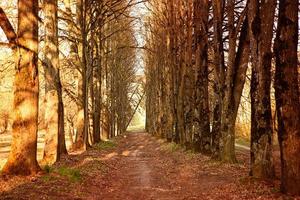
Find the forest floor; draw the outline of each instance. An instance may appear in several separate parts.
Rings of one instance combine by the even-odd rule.
[[[0,199],[69,199],[92,199],[149,200],[167,200],[218,199],[300,199],[296,197],[286,196],[279,193],[279,180],[267,181],[256,180],[248,177],[249,165],[249,153],[246,149],[238,148],[237,155],[239,164],[226,164],[212,160],[208,157],[184,150],[178,145],[161,140],[142,132],[134,132],[118,137],[111,141],[98,144],[89,150],[81,154],[75,153],[65,157],[53,167],[45,167],[44,172],[34,177],[9,177],[1,176],[0,181]]]

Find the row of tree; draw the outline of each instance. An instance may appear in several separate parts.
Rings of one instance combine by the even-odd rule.
[[[8,42],[0,44],[5,48],[10,47],[15,57],[14,100],[13,104],[12,143],[8,160],[1,173],[6,174],[19,174],[28,175],[41,170],[37,161],[37,136],[39,125],[42,120],[45,128],[45,145],[43,159],[43,164],[52,164],[60,159],[61,155],[67,153],[65,134],[67,126],[72,150],[86,150],[90,145],[115,136],[125,131],[134,110],[130,105],[131,97],[135,91],[133,86],[135,81],[135,47],[137,43],[133,34],[134,18],[130,17],[130,8],[139,2],[129,0],[66,0],[62,1],[54,0],[43,0],[41,4],[36,0],[18,0],[17,5],[18,16],[17,21],[17,33],[5,10],[0,7],[0,26],[5,34]],[[43,94],[43,108],[39,108],[39,97]],[[40,71],[44,76],[38,76]],[[44,67],[38,69],[38,65]]]
[[[242,94],[247,76],[247,71],[251,71],[251,155],[250,174],[255,177],[262,178],[272,178],[274,174],[274,167],[272,155],[273,135],[273,122],[276,122],[281,155],[281,191],[300,194],[300,118],[299,87],[298,80],[299,70],[297,58],[298,34],[298,15],[299,1],[291,0],[271,0],[267,1],[249,0],[228,0],[224,1],[214,0],[151,0],[149,8],[153,14],[148,18],[147,31],[146,75],[147,113],[146,127],[149,132],[180,144],[223,161],[232,163],[236,162],[235,149],[235,125]],[[272,118],[271,99],[271,85],[272,81],[275,89],[277,118]],[[272,72],[275,68],[275,76],[272,80]]]

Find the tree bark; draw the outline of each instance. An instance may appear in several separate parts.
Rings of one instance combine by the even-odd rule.
[[[38,120],[38,103],[39,91],[38,68],[37,61],[38,63],[38,0],[26,1],[28,0],[18,0],[18,46],[16,58],[16,72],[14,84],[13,122],[12,129],[12,139],[11,150],[7,162],[2,171],[3,174],[23,175],[28,175],[36,173],[40,170],[36,157],[37,155],[37,142]]]
[[[62,91],[59,70],[58,28],[57,11],[57,0],[44,0],[45,26],[45,57],[44,61],[45,85],[45,106],[46,104],[45,113],[45,122],[46,126],[45,145],[44,151],[43,162],[48,164],[52,164],[59,160],[61,153],[66,153],[65,143],[64,134],[64,117],[62,97]]]
[[[297,58],[298,32],[298,11],[299,1],[289,0],[280,0],[279,7],[279,14],[277,34],[275,42],[275,47],[274,49],[276,60],[275,93],[278,124],[278,136],[281,154],[281,192],[297,195],[300,195],[300,117],[299,88],[298,82],[299,68]]]
[[[274,170],[272,154],[272,121],[270,97],[271,71],[271,65],[272,55],[271,48],[276,0],[266,1],[259,2],[255,0],[250,0],[249,5],[249,13],[250,43],[251,49],[252,69],[251,92],[251,154],[250,175],[260,178],[272,178],[274,175]]]
[[[242,93],[244,86],[248,66],[250,49],[249,46],[249,40],[248,21],[245,12],[247,11],[247,7],[243,10],[241,15],[238,20],[235,27],[235,20],[234,16],[235,10],[235,0],[231,0],[228,2],[228,6],[227,11],[228,11],[229,37],[229,44],[228,61],[226,73],[226,78],[224,88],[224,96],[222,104],[221,123],[221,134],[222,136],[220,148],[221,152],[221,157],[223,161],[232,163],[236,162],[235,149],[235,124],[238,110]],[[240,32],[240,35],[238,39],[238,32]],[[239,42],[238,49],[237,46],[237,41]]]
[[[196,67],[196,81],[195,96],[195,110],[196,110],[194,123],[199,127],[196,131],[194,137],[195,147],[196,151],[199,151],[205,154],[211,154],[211,139],[210,128],[209,111],[208,88],[208,22],[209,8],[209,4],[208,0],[194,0],[194,17],[195,39],[195,45],[196,53],[195,51]]]
[[[224,15],[224,1],[214,0],[212,1],[213,9],[213,23],[214,31],[213,35],[214,63],[214,74],[215,84],[214,82],[215,101],[213,118],[212,137],[212,158],[221,159],[220,150],[221,126],[221,120],[222,102],[223,96],[222,92],[224,83],[224,78],[225,68],[224,61],[223,40],[222,35],[223,33],[222,26]]]
[[[101,51],[101,31],[99,34],[99,38],[100,44],[96,44],[96,55],[98,56],[98,60],[97,65],[95,71],[95,95],[95,111],[93,114],[94,119],[93,128],[93,132],[94,142],[97,143],[101,141],[100,135],[100,131],[101,107],[101,96],[102,78],[102,70],[101,63],[102,65]]]

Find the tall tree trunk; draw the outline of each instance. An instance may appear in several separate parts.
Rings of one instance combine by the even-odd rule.
[[[12,140],[11,149],[8,160],[1,172],[5,174],[26,175],[37,173],[40,169],[36,159],[37,153],[37,142],[38,120],[38,103],[39,91],[38,68],[38,0],[26,1],[28,0],[18,0],[18,48],[16,51],[16,71],[14,85],[13,123],[12,128]]]
[[[235,16],[234,18],[236,0],[229,0],[227,7],[228,15],[229,43],[228,62],[227,66],[225,83],[224,88],[224,95],[222,104],[221,123],[221,152],[221,156],[222,160],[230,163],[236,162],[235,149],[235,124],[238,110],[242,93],[244,86],[248,66],[250,49],[249,46],[249,41],[248,20],[246,16],[246,7],[239,18],[236,27],[235,24]],[[237,41],[239,42],[238,49],[237,46]],[[237,36],[240,31],[240,37]]]
[[[193,0],[187,0],[185,6],[184,4],[183,9],[185,9],[186,21],[186,43],[183,50],[183,56],[184,54],[183,61],[183,65],[185,73],[185,76],[183,76],[183,88],[184,90],[182,98],[183,98],[183,114],[184,129],[185,145],[188,149],[193,148],[192,140],[194,133],[193,125],[194,117],[194,91],[195,79],[194,75],[195,73],[193,67],[193,60],[192,62],[193,54]]]
[[[45,145],[44,152],[43,161],[48,164],[52,164],[60,159],[60,154],[66,152],[66,149],[61,149],[62,143],[65,143],[64,136],[64,120],[63,111],[62,92],[59,73],[59,56],[58,41],[58,37],[57,4],[57,0],[44,0],[45,26],[45,57],[44,62],[45,80],[46,84],[45,89],[45,102],[46,106],[45,111],[45,122],[46,126]]]
[[[249,12],[250,44],[251,48],[252,68],[251,99],[251,154],[250,175],[261,178],[272,178],[274,175],[274,170],[272,154],[272,121],[270,97],[271,71],[271,65],[272,55],[271,48],[275,9],[276,5],[276,0],[264,1],[260,2],[256,0],[250,0],[249,5]]]
[[[199,127],[195,133],[195,149],[203,153],[207,154],[211,153],[211,142],[210,127],[209,112],[208,89],[208,24],[209,4],[208,0],[194,0],[194,15],[195,39],[196,53],[195,57],[196,61],[196,86],[195,90],[196,94],[195,97],[196,116],[195,118],[196,122]]]
[[[237,39],[235,30],[235,20],[234,16],[235,10],[235,0],[227,0],[227,15],[228,21],[229,43],[229,48],[228,55],[227,68],[225,76],[225,83],[223,86],[224,90],[224,94],[222,102],[221,117],[221,140],[220,142],[221,158],[223,161],[232,163],[236,162],[235,149],[235,136],[234,132],[235,124],[229,123],[233,120],[229,118],[233,115],[231,106],[232,104],[232,91],[231,87],[233,87],[233,83],[234,79],[233,78],[235,69],[234,62],[235,59]]]
[[[94,119],[93,128],[93,132],[94,142],[97,143],[101,141],[100,136],[100,131],[101,107],[101,97],[102,77],[102,71],[101,64],[102,66],[101,48],[102,44],[101,43],[101,31],[99,34],[99,43],[98,45],[96,41],[96,55],[98,56],[98,60],[95,71],[95,84],[96,82],[95,91],[95,112],[93,113]]]
[[[219,142],[220,144],[221,130],[221,117],[223,93],[224,78],[225,68],[224,61],[223,40],[222,35],[223,33],[222,26],[224,15],[224,7],[225,1],[214,0],[212,1],[213,9],[213,21],[214,33],[213,37],[214,61],[214,75],[215,81],[214,85],[215,99],[215,104],[213,117],[212,138],[212,157],[219,159],[221,155],[220,154],[220,147]]]
[[[276,94],[276,105],[278,121],[278,133],[281,155],[281,188],[282,192],[300,195],[300,117],[299,88],[298,82],[299,68],[297,61],[298,29],[298,11],[299,1],[291,0],[280,0],[278,26],[274,52],[276,57],[275,96]]]
[[[170,105],[168,112],[168,126],[170,137],[169,139],[175,141],[175,135],[176,130],[174,130],[175,128],[176,119],[175,104],[175,100],[176,98],[174,94],[174,88],[175,88],[174,84],[175,74],[174,75],[176,64],[175,65],[176,60],[175,43],[175,38],[176,36],[174,32],[175,32],[175,23],[174,4],[174,0],[170,0],[169,2],[168,0],[169,18],[169,24],[168,28],[169,32],[169,41],[170,41],[168,46],[169,50],[169,69],[168,73],[169,73],[168,79],[169,83],[169,107]]]
[[[80,29],[81,49],[77,52],[81,54],[81,73],[82,79],[80,80],[79,91],[79,98],[81,99],[78,111],[76,126],[77,128],[77,134],[75,143],[73,148],[77,149],[81,149],[85,150],[89,147],[88,134],[89,119],[88,112],[88,89],[89,83],[88,85],[89,80],[88,79],[89,71],[87,60],[87,45],[86,22],[86,0],[77,0],[76,9],[77,17],[77,21],[80,25]]]

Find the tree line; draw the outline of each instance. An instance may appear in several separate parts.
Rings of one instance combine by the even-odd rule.
[[[148,18],[147,28],[146,61],[146,71],[147,83],[146,87],[147,109],[146,129],[151,133],[183,145],[187,148],[210,156],[215,159],[231,163],[236,163],[235,146],[235,130],[237,115],[246,79],[250,78],[251,121],[250,175],[257,178],[269,179],[274,177],[274,164],[272,155],[274,135],[276,130],[280,148],[281,168],[281,191],[296,194],[300,194],[300,133],[299,68],[297,51],[298,45],[298,15],[299,2],[294,0],[271,0],[267,1],[249,0],[228,0],[224,1],[214,0],[150,0],[149,9],[152,13]],[[272,116],[271,95],[271,84],[275,90],[276,116]],[[252,77],[246,76],[249,71]]]
[[[13,5],[17,12],[17,27],[8,16],[5,8],[0,8],[0,26],[7,38],[7,42],[1,42],[1,48],[10,48],[15,60],[15,71],[13,93],[12,128],[12,140],[11,149],[8,160],[2,170],[2,174],[25,175],[33,174],[39,171],[40,167],[37,161],[37,134],[41,122],[45,128],[45,145],[42,161],[43,165],[51,165],[60,159],[62,155],[67,154],[66,142],[65,137],[69,136],[72,150],[85,150],[93,144],[113,137],[122,133],[126,130],[135,109],[131,105],[131,96],[140,90],[135,90],[136,80],[135,54],[137,42],[134,36],[134,30],[135,18],[131,17],[130,12],[131,8],[140,2],[131,0],[45,0],[41,2],[37,0],[19,0]],[[42,100],[43,108],[39,107]]]

